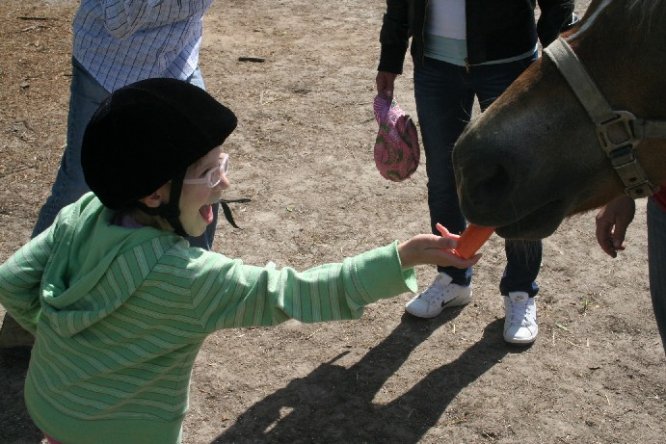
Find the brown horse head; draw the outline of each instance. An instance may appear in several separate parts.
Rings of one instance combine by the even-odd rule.
[[[497,227],[497,233],[503,237],[534,239],[549,236],[567,216],[601,206],[624,191],[625,187],[599,144],[596,128],[586,110],[552,60],[544,56],[524,72],[505,93],[466,129],[454,148],[453,157],[461,207],[469,221],[477,224]],[[613,110],[626,110],[641,118],[666,120],[666,0],[593,0],[579,25],[564,37]],[[635,154],[650,181],[656,184],[666,182],[666,139],[643,139],[636,147]]]

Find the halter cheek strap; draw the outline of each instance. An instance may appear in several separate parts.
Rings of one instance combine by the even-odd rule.
[[[636,118],[631,112],[613,110],[584,67],[580,60],[566,41],[561,36],[543,51],[554,63],[569,85],[595,125],[600,145],[605,152],[615,170],[625,186],[625,193],[633,198],[645,197],[654,194],[658,189],[647,177],[635,154],[636,147],[642,139],[651,138],[666,138],[666,121],[649,120]]]

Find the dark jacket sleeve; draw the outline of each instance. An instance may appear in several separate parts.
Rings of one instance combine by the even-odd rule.
[[[539,39],[543,47],[547,46],[551,43],[558,37],[559,33],[569,28],[575,20],[574,9],[574,0],[538,0],[541,13],[538,21],[537,28]]]
[[[381,51],[378,70],[400,74],[402,73],[404,61],[408,47],[409,33],[409,0],[387,0],[387,10],[383,18],[383,22],[380,34]]]

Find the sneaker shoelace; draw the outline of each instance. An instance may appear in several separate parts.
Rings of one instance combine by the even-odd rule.
[[[443,279],[438,277],[428,290],[423,294],[429,303],[434,304],[442,304],[448,303],[456,298],[457,286]]]
[[[517,324],[519,320],[519,322],[522,327],[527,327],[532,325],[532,309],[533,305],[529,303],[529,298],[528,300],[516,302],[511,300],[511,324]]]
[[[438,303],[446,299],[448,292],[445,285],[442,283],[442,279],[438,277],[433,283],[422,295],[422,297],[431,302]]]

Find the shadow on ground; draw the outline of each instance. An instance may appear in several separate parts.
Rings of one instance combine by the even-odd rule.
[[[390,442],[417,443],[431,427],[435,426],[451,401],[466,387],[486,372],[508,353],[525,350],[506,345],[501,338],[503,320],[499,319],[486,326],[480,340],[472,345],[455,360],[434,370],[398,398],[384,405],[373,404],[373,399],[386,382],[405,362],[416,347],[424,341],[438,328],[456,318],[461,310],[452,310],[432,320],[425,321],[406,314],[393,332],[349,369],[335,364],[346,352],[319,366],[306,377],[293,380],[284,388],[266,397],[243,413],[232,426],[214,440],[213,444],[232,443]],[[42,436],[27,414],[23,398],[23,385],[28,366],[29,350],[0,350],[0,380],[5,382],[0,402],[0,443],[39,443]]]
[[[318,367],[306,377],[293,380],[284,388],[261,400],[244,412],[232,426],[214,440],[213,444],[266,442],[277,443],[346,442],[386,442],[417,443],[430,428],[435,425],[456,395],[491,368],[508,353],[518,351],[502,342],[502,319],[493,322],[485,328],[482,338],[462,353],[459,358],[434,370],[405,393],[386,405],[373,404],[373,398],[385,383],[400,367],[415,348],[443,324],[452,320],[460,313],[457,309],[428,322],[404,315],[401,322],[387,338],[367,353],[359,362],[348,368],[334,364],[344,353]]]
[[[0,350],[0,377],[2,393],[0,397],[0,443],[39,443],[42,437],[41,433],[36,427],[28,415],[25,405],[23,395],[24,382],[29,360],[29,351],[26,347],[16,349]]]

